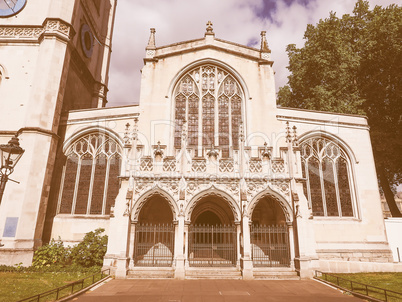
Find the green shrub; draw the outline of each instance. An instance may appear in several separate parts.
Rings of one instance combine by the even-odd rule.
[[[50,243],[42,246],[37,249],[34,254],[33,260],[32,267],[37,268],[41,268],[51,266],[58,266],[58,267],[66,265],[69,263],[70,253],[70,248],[64,246],[62,241],[60,240],[56,242],[53,238]]]
[[[87,233],[83,239],[84,240],[71,249],[71,259],[73,264],[85,267],[102,266],[103,262],[103,258],[106,253],[108,237],[106,235],[100,236],[105,231],[103,228],[99,228],[94,231]]]

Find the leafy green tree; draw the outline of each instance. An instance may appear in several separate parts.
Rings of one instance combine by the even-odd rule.
[[[74,264],[85,267],[98,266],[102,266],[103,262],[103,258],[106,253],[108,239],[107,235],[100,235],[105,231],[103,228],[99,228],[94,231],[87,233],[83,239],[79,244],[72,248],[71,255],[73,265]]]
[[[393,216],[398,217],[402,216],[395,202],[391,186],[400,184],[402,180],[402,138],[401,134],[402,112],[401,88],[402,56],[402,7],[394,4],[387,7],[376,6],[373,10],[369,10],[369,1],[357,0],[352,16],[347,14],[339,18],[332,11],[328,18],[319,21],[316,26],[308,25],[304,36],[305,44],[301,49],[292,44],[288,45],[287,50],[289,58],[289,71],[288,84],[280,88],[278,94],[278,103],[283,106],[355,114],[367,114],[379,182]]]

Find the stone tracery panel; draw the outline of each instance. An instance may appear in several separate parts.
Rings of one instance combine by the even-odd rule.
[[[84,215],[95,214],[108,215],[118,193],[119,187],[119,180],[121,161],[121,148],[117,141],[116,141],[104,133],[90,133],[78,139],[70,145],[66,152],[67,157],[62,179],[58,209],[58,214],[80,214]]]
[[[317,137],[307,139],[301,143],[301,152],[303,175],[308,179],[303,189],[309,202],[314,216],[329,216],[354,217],[352,197],[352,172],[350,166],[350,161],[346,152],[337,144],[331,140],[321,137]]]
[[[244,95],[240,85],[236,79],[226,71],[219,67],[210,64],[206,64],[194,68],[185,74],[179,81],[174,91],[175,109],[175,117],[174,144],[175,148],[181,148],[181,134],[183,122],[188,120],[188,145],[194,147],[211,147],[211,145],[218,145],[222,151],[222,157],[226,158],[230,156],[230,147],[237,149],[239,145],[239,128],[242,121],[242,108],[244,100]],[[201,137],[200,141],[197,137]]]

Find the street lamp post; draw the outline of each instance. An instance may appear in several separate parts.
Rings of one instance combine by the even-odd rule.
[[[9,175],[14,171],[15,166],[25,151],[25,150],[21,148],[19,144],[19,140],[16,135],[6,144],[0,145],[0,174],[1,178],[0,185],[0,205],[2,198],[6,183],[9,179]]]

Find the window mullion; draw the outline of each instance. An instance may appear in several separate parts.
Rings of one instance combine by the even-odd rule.
[[[107,165],[106,168],[105,179],[104,192],[103,196],[102,209],[102,215],[105,215],[106,211],[106,206],[108,189],[108,185],[110,166],[110,160],[111,156],[107,156],[106,154]]]
[[[336,165],[335,160],[332,161],[333,168],[334,182],[335,184],[336,194],[338,209],[338,213],[341,218],[342,216],[342,209],[340,199],[339,186],[337,166]]]
[[[88,198],[87,205],[87,209],[86,213],[87,215],[90,214],[91,205],[92,201],[92,196],[93,188],[94,178],[96,163],[96,156],[93,156],[92,161],[91,177],[90,182]]]
[[[68,159],[68,155],[67,158],[65,165],[63,166],[62,177],[61,179],[59,192],[58,197],[58,201],[57,205],[56,214],[58,214],[60,213],[60,209],[61,205],[63,191],[64,189],[64,185],[66,170]]]
[[[305,168],[306,182],[307,192],[308,196],[306,196],[308,200],[308,205],[312,212],[313,209],[312,207],[311,192],[310,187],[309,170],[309,164],[308,166],[309,160],[310,157],[305,160]]]
[[[79,155],[79,160],[77,169],[77,173],[76,177],[74,190],[73,201],[71,210],[71,214],[75,214],[75,210],[77,197],[79,182],[80,175],[82,162],[82,158],[84,155],[83,153],[80,157]]]
[[[322,158],[320,155],[319,160],[319,165],[320,183],[321,187],[322,199],[323,206],[324,216],[327,216],[327,209],[325,195],[324,179],[323,175],[322,166]]]
[[[217,67],[215,67],[214,86],[214,111],[214,132],[213,141],[215,146],[219,146],[219,119],[220,111],[219,113],[218,94],[218,87],[217,83],[218,79],[217,72],[218,74]]]
[[[202,79],[202,69],[203,68],[199,67],[199,73],[200,75],[198,83],[196,81],[196,85],[198,86],[199,97],[198,106],[198,133],[199,131],[198,140],[198,144],[196,152],[196,156],[200,156],[202,155],[203,147],[202,149],[203,143],[203,126],[202,128],[203,122],[203,113],[202,108],[203,104],[203,100]]]

